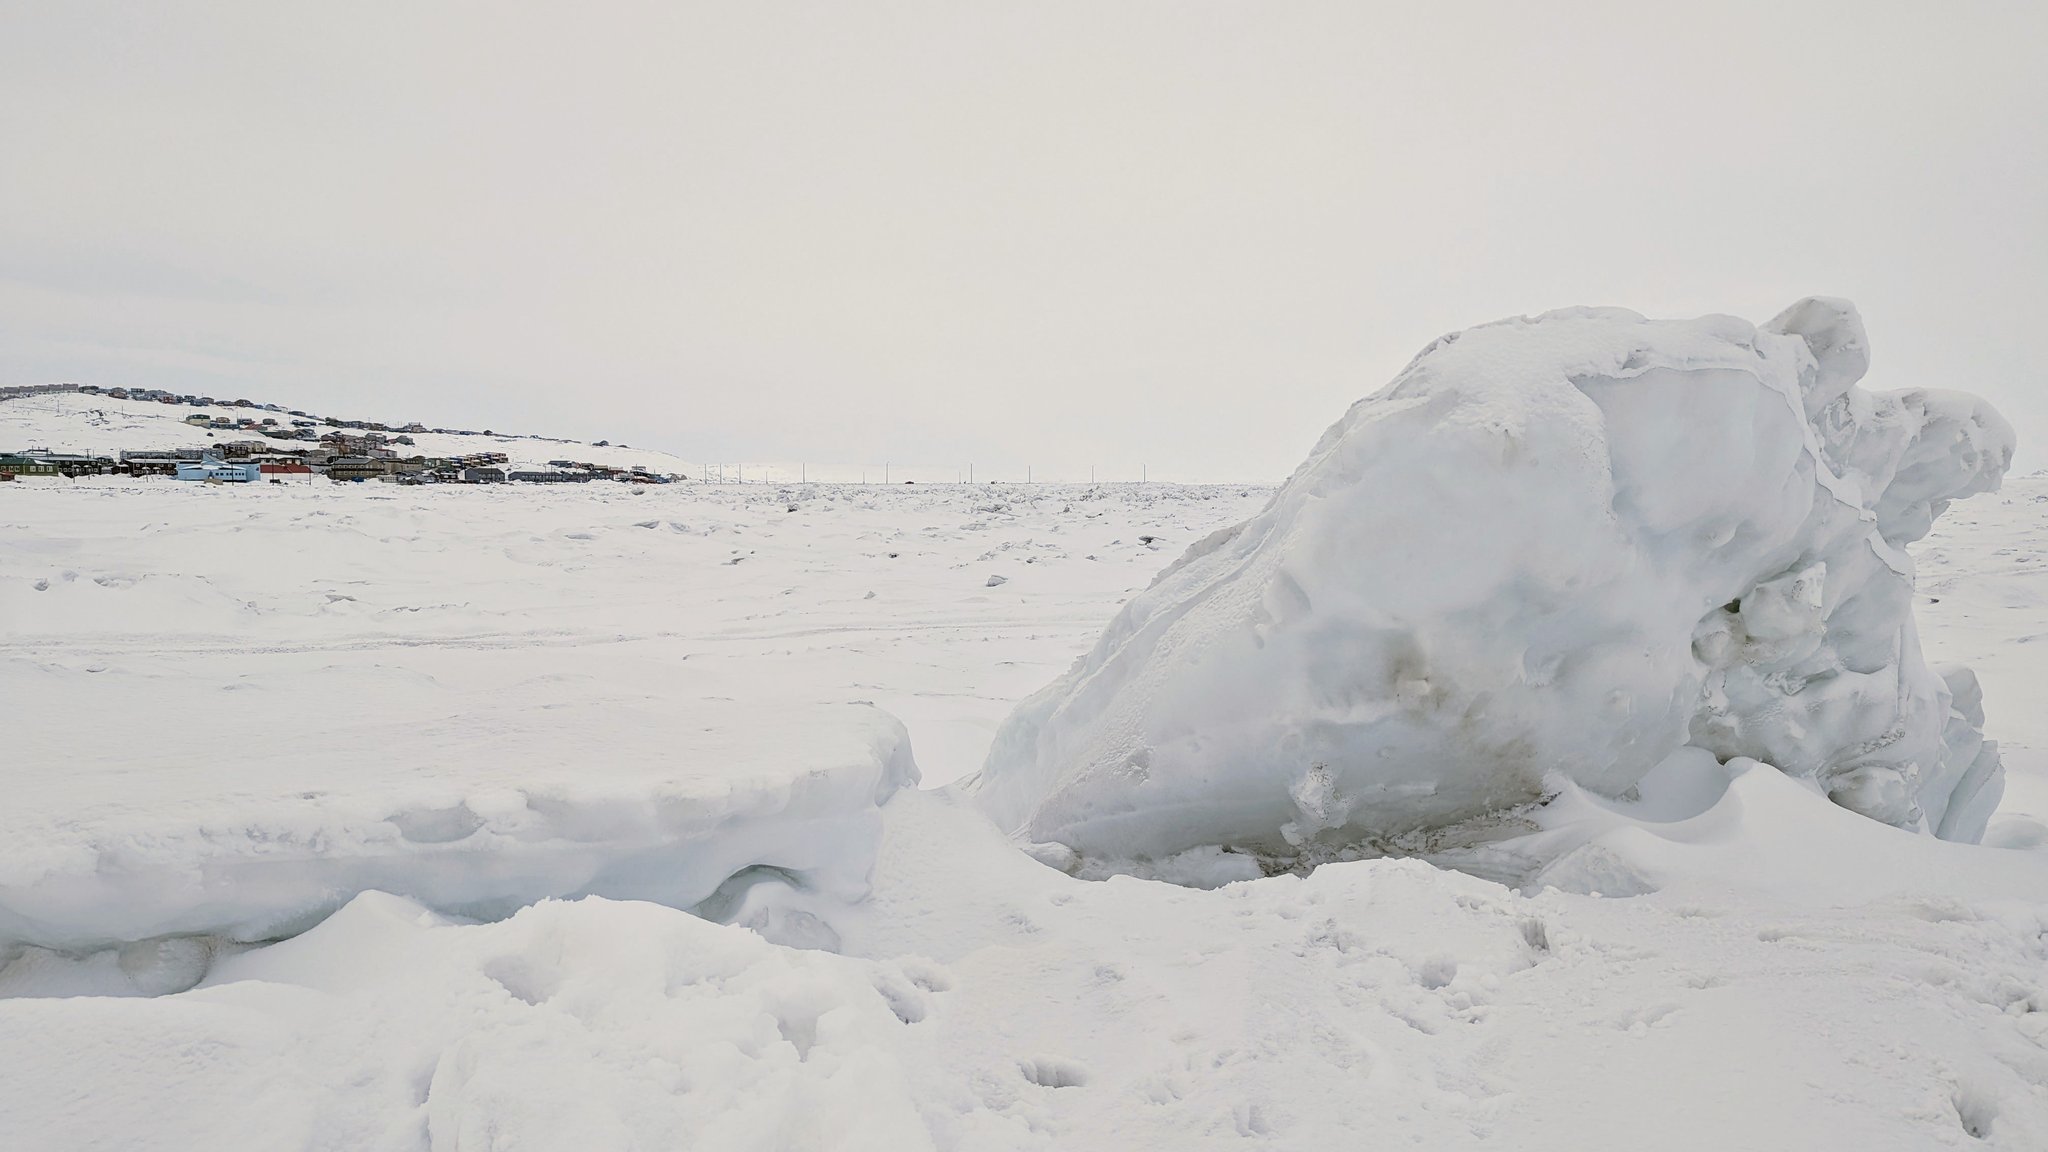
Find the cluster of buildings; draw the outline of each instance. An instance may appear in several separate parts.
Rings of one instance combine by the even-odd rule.
[[[532,470],[511,472],[506,478],[511,482],[566,483],[584,483],[603,480],[631,483],[670,483],[675,478],[653,473],[641,466],[621,467],[560,459],[549,461],[547,471]]]
[[[248,482],[325,476],[334,481],[382,480],[400,483],[505,483],[507,455],[493,451],[453,457],[398,456],[393,449],[378,447],[356,454],[325,444],[313,449],[282,449],[260,441],[232,441],[205,448],[123,451],[114,457],[40,451],[0,454],[0,477],[27,476],[85,477],[102,475],[159,476],[195,481]]]
[[[53,393],[74,392],[79,391],[81,386],[69,384],[48,384],[38,385],[0,386],[0,400]]]
[[[317,448],[283,448],[260,441],[230,441],[205,448],[123,451],[113,457],[36,450],[0,454],[0,481],[20,476],[161,476],[184,480],[234,483],[324,476],[336,483],[375,480],[404,484],[455,483],[586,483],[594,481],[664,484],[674,479],[637,466],[626,468],[566,461],[551,461],[548,470],[507,471],[508,456],[500,452],[480,452],[447,457],[401,456],[382,435],[373,433],[360,437],[334,433],[320,438]]]
[[[226,440],[201,448],[118,452],[118,457],[44,451],[0,452],[0,482],[20,476],[162,476],[193,481],[236,483],[324,476],[336,482],[383,481],[404,484],[451,483],[581,483],[602,480],[631,483],[667,483],[675,479],[637,466],[626,468],[565,460],[550,461],[546,470],[507,471],[509,456],[495,450],[434,457],[412,452],[415,434],[489,436],[495,433],[425,427],[418,422],[398,427],[370,421],[328,419],[244,399],[224,400],[152,389],[128,389],[66,384],[0,388],[0,400],[56,392],[78,392],[116,399],[229,410],[225,413],[195,412],[183,418],[186,424],[213,432],[247,433],[253,438]]]

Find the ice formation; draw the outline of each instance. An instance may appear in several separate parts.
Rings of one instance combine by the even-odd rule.
[[[1905,550],[1955,498],[1996,489],[2012,455],[2012,429],[1976,397],[1927,389],[1875,394],[1856,387],[1869,362],[1862,322],[1847,301],[1810,298],[1760,328],[1730,316],[1657,322],[1620,309],[1572,309],[1480,326],[1433,342],[1386,389],[1353,405],[1258,516],[1199,542],[1122,610],[1088,656],[1008,718],[970,792],[1007,830],[1099,860],[1156,860],[1220,848],[1285,859],[1335,847],[1392,842],[1538,801],[1559,780],[1617,797],[1681,747],[1757,759],[1815,784],[1840,805],[1890,824],[1964,842],[1979,839],[2003,787],[1971,673],[1927,666],[1912,619],[1913,565]]]
[[[302,933],[363,891],[393,892],[444,914],[495,920],[537,901],[591,895],[664,904],[747,925],[780,942],[819,946],[834,944],[805,902],[847,902],[863,897],[881,828],[880,805],[919,778],[906,731],[895,718],[867,704],[777,704],[771,707],[684,700],[670,702],[668,719],[688,744],[652,762],[598,755],[551,764],[442,764],[427,778],[408,760],[310,759],[289,768],[259,763],[255,774],[205,762],[143,774],[107,764],[91,799],[75,796],[61,818],[28,786],[29,803],[0,813],[0,970],[31,948],[80,956],[115,949],[136,987],[163,992],[188,986],[205,972],[213,950]]]

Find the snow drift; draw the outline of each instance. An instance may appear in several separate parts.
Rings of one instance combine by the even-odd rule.
[[[1011,715],[969,791],[1008,830],[1100,860],[1153,859],[1220,847],[1287,860],[1340,846],[1381,845],[1536,801],[1561,780],[1616,798],[1682,747],[1760,760],[1815,784],[1842,806],[1890,824],[1965,842],[1980,838],[2003,783],[1971,673],[1925,664],[1911,613],[1914,567],[1905,550],[1955,498],[1996,489],[2012,455],[2013,431],[1991,408],[1968,394],[1923,390],[1873,394],[1855,386],[1869,364],[1863,325],[1847,301],[1804,299],[1761,329],[1731,316],[1656,322],[1619,309],[1572,309],[1455,332],[1431,344],[1385,389],[1353,406],[1258,516],[1199,542],[1120,612],[1089,656]]]
[[[181,990],[203,976],[215,952],[303,933],[364,891],[386,891],[448,915],[495,921],[539,901],[592,895],[657,903],[752,927],[780,942],[827,948],[837,943],[810,909],[863,898],[881,829],[880,805],[919,778],[907,733],[894,717],[866,703],[745,705],[720,700],[671,701],[663,734],[676,743],[668,755],[646,760],[592,752],[587,759],[435,764],[431,774],[405,758],[310,757],[249,770],[164,756],[146,768],[118,761],[82,765],[69,786],[93,791],[58,814],[28,779],[25,802],[0,811],[0,971],[32,949],[72,956],[113,953],[136,988],[154,992]]]

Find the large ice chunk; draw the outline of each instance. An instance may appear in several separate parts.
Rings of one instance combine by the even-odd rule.
[[[1968,395],[1924,390],[1872,394],[1855,386],[1869,362],[1861,320],[1845,300],[1805,299],[1762,328],[1729,316],[1659,322],[1619,309],[1574,309],[1489,324],[1433,342],[1387,388],[1352,407],[1259,516],[1196,544],[1116,617],[1091,653],[1007,720],[972,791],[1005,828],[1100,859],[1153,858],[1216,845],[1277,857],[1428,831],[1540,799],[1552,774],[1616,796],[1683,745],[1758,759],[1815,781],[1842,805],[1889,823],[1966,841],[1979,837],[2002,784],[1995,746],[1983,741],[1975,681],[1959,669],[1940,676],[1923,662],[1912,615],[1913,564],[1904,550],[1954,498],[1995,489],[2012,456],[2013,432],[1990,407]]]

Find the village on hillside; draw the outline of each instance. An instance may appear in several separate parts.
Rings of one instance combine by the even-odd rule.
[[[223,399],[151,389],[108,388],[74,383],[0,387],[0,401],[64,393],[199,409],[183,417],[182,423],[210,434],[243,434],[249,438],[223,439],[204,446],[137,445],[108,455],[21,445],[0,445],[0,483],[22,476],[78,477],[120,475],[215,483],[281,482],[324,476],[334,482],[380,481],[401,484],[583,483],[602,480],[636,484],[666,484],[684,477],[656,472],[643,465],[622,466],[565,459],[549,460],[545,468],[507,469],[510,459],[502,450],[430,455],[415,451],[415,435],[494,437],[495,432],[328,418],[244,399]]]

